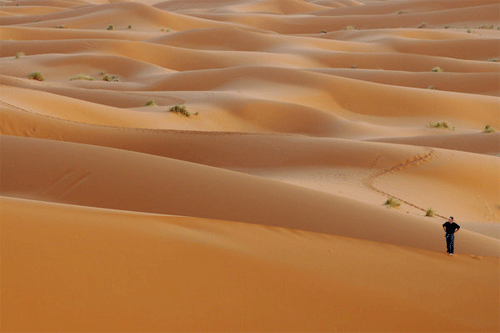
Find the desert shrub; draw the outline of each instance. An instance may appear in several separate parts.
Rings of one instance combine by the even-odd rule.
[[[484,133],[490,133],[495,132],[495,130],[492,126],[491,128],[491,125],[486,125],[484,129],[483,130]]]
[[[115,25],[111,24],[107,27],[107,30],[114,30],[114,26]]]
[[[120,80],[114,75],[108,74],[104,74],[104,77],[103,75],[102,80],[110,82],[117,82]]]
[[[499,62],[500,60],[500,58],[494,57],[492,58],[488,58],[487,61],[492,62]]]
[[[435,72],[443,72],[443,69],[439,67],[435,67],[430,71]]]
[[[322,30],[321,29],[320,34],[323,33],[327,33],[327,31],[326,30]]]
[[[426,25],[426,22],[424,22],[420,23],[417,27],[418,28],[422,28],[426,27],[427,23]]]
[[[431,208],[428,208],[426,211],[425,216],[427,216],[431,217],[435,215],[435,211]]]
[[[403,12],[401,9],[400,12],[399,10],[397,14],[402,14]]]
[[[132,29],[132,26],[130,25],[129,24],[127,28],[129,29]]]
[[[356,69],[357,67],[357,65],[352,65],[351,68]]]
[[[434,88],[432,85],[428,86],[427,90],[428,89],[429,89],[433,90]]]
[[[168,28],[162,28],[161,31],[164,32],[170,32],[170,29]]]
[[[61,29],[65,28],[65,25],[58,25],[55,27]]]
[[[44,78],[41,72],[33,72],[28,75],[28,79],[31,79],[39,81],[44,81]]]
[[[429,123],[428,127],[431,128],[440,128],[447,129],[451,128],[448,122],[444,121],[440,121],[442,122],[430,123]]]
[[[448,25],[446,25],[445,24],[444,29],[448,29],[451,27]]]
[[[349,26],[342,28],[345,30],[353,30],[356,28],[354,26],[350,25]]]
[[[472,31],[473,30],[469,29],[468,28],[467,33],[471,33]]]
[[[494,27],[493,25],[489,25],[485,24],[478,27],[480,29],[493,29]]]
[[[175,106],[170,108],[169,111],[172,112],[176,113],[181,114],[187,117],[190,117],[190,113],[189,112],[184,105],[180,106],[179,105],[175,105]]]
[[[78,74],[77,76],[73,77],[70,79],[71,81],[74,80],[87,80],[92,81],[93,79],[92,77],[84,74]]]
[[[25,56],[24,52],[17,52],[15,56],[15,59],[19,59],[20,57]]]
[[[397,207],[401,206],[401,202],[396,199],[392,197],[389,197],[384,204],[385,205],[388,207]]]
[[[146,106],[157,106],[157,103],[152,99],[150,100],[149,100],[143,105]]]

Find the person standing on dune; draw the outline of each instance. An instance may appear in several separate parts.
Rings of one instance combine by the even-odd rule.
[[[454,254],[454,239],[455,233],[459,232],[460,226],[456,223],[454,222],[454,218],[450,216],[449,220],[442,225],[445,232],[446,232],[445,236],[447,244],[447,252],[450,256]]]

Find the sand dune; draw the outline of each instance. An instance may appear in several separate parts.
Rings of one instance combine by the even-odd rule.
[[[489,332],[500,331],[500,172],[500,66],[500,5],[494,0],[427,1],[315,0],[50,1],[24,0],[0,3],[0,192],[2,243],[1,331],[17,332],[44,331],[220,331],[425,332],[448,331]],[[451,214],[462,227],[456,239],[456,255],[448,258],[441,225]],[[185,105],[190,117],[168,111],[175,105]],[[401,204],[391,209],[383,204],[391,196]],[[39,81],[27,77],[37,70],[45,77]],[[432,208],[434,216],[424,216]]]

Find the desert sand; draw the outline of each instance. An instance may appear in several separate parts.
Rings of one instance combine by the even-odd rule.
[[[0,0],[0,115],[1,332],[500,332],[500,4],[495,0],[228,0],[112,1],[102,0]],[[442,224],[451,215],[460,226],[454,256],[447,256]],[[170,111],[175,106],[184,106],[189,115]],[[397,207],[383,205],[391,197],[400,202]]]

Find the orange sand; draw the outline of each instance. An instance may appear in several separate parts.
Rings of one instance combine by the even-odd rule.
[[[54,0],[0,1],[0,115],[1,332],[303,331],[308,332],[497,332],[500,326],[500,133],[482,133],[486,124],[500,131],[500,5],[494,0],[406,1],[344,0],[185,0],[157,1]],[[462,227],[456,238],[456,255],[448,257],[441,225],[451,214]],[[190,118],[168,111],[173,105],[186,105]],[[401,207],[387,208],[383,204],[391,196],[401,201]],[[35,70],[43,74],[45,81],[27,79]],[[450,128],[435,128],[429,124],[445,121]],[[435,217],[425,217],[427,208],[435,210]],[[148,100],[155,100],[156,106],[144,106]]]

